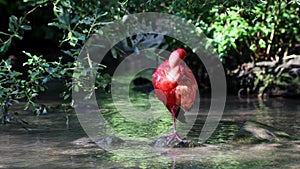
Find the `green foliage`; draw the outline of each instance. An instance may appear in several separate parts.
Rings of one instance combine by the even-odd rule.
[[[61,65],[60,62],[48,62],[41,56],[32,55],[28,52],[24,52],[28,58],[28,60],[22,65],[27,67],[28,69],[27,74],[28,72],[28,79],[22,81],[22,85],[24,88],[22,92],[23,92],[27,101],[27,104],[25,105],[25,109],[29,109],[28,108],[31,103],[34,107],[37,107],[36,103],[34,102],[34,98],[40,94],[38,93],[45,91],[45,84],[51,80],[55,78],[59,78],[62,76],[62,72],[60,68]]]
[[[88,1],[83,3],[80,1],[65,0],[61,1],[57,1],[53,3],[53,11],[56,17],[55,21],[48,24],[50,26],[54,26],[64,31],[64,36],[61,43],[67,42],[70,46],[75,47],[82,47],[85,42],[93,33],[97,33],[100,30],[101,26],[105,25],[112,21],[117,15],[111,16],[105,8],[107,4],[103,2],[96,0]],[[74,53],[76,57],[79,54]],[[111,10],[113,10],[113,5]]]
[[[219,55],[227,69],[233,69],[246,62],[256,62],[264,60],[277,60],[280,62],[284,56],[290,55],[296,44],[300,42],[299,35],[299,9],[300,11],[299,1],[295,0],[291,1],[283,0],[278,1],[260,0],[251,1],[243,0],[221,1],[203,1],[205,0],[194,1],[190,0],[186,1],[174,0],[166,2],[156,1],[145,1],[136,0],[126,2],[126,8],[130,13],[155,11],[160,12],[164,12],[184,18],[189,22],[193,23],[197,27],[202,29],[205,34],[209,37]]]
[[[24,32],[25,31],[31,30],[31,26],[24,23],[25,21],[26,16],[24,17],[17,18],[16,16],[12,15],[9,19],[9,24],[8,33],[2,32],[0,31],[1,38],[0,41],[1,46],[0,47],[0,56],[4,55],[4,53],[9,49],[7,48],[11,45],[13,38],[16,38],[22,40],[22,35]]]
[[[212,17],[210,25],[209,34],[213,34],[213,41],[217,47],[217,51],[221,57],[225,59],[228,57],[235,60],[235,61],[240,60],[235,66],[241,63],[250,61],[254,62],[262,60],[278,59],[290,54],[289,52],[294,46],[297,41],[299,42],[299,25],[299,21],[300,17],[299,12],[300,8],[299,4],[284,0],[280,1],[273,1],[262,0],[255,2],[255,5],[245,7],[235,5],[227,7],[214,6],[210,12]]]
[[[117,15],[108,15],[106,4],[97,0],[84,2],[67,0],[57,1],[41,0],[37,1],[29,0],[24,0],[23,8],[17,6],[17,9],[27,11],[23,17],[17,17],[13,15],[9,18],[8,32],[0,32],[1,40],[0,52],[2,57],[16,38],[22,41],[24,31],[30,31],[32,27],[26,23],[29,23],[27,16],[32,13],[38,8],[46,6],[52,5],[53,9],[53,13],[55,17],[52,22],[48,23],[48,27],[58,27],[64,34],[59,44],[66,46],[62,52],[66,55],[63,57],[70,57],[76,60],[79,53],[84,44],[89,37],[100,29],[100,27],[110,22]],[[34,99],[42,92],[46,90],[45,85],[47,82],[53,79],[61,79],[65,81],[66,89],[61,95],[66,99],[70,98],[72,89],[79,90],[79,88],[84,90],[91,91],[95,88],[99,88],[107,89],[110,82],[110,75],[100,75],[97,70],[103,68],[103,65],[97,65],[92,69],[81,68],[84,69],[78,74],[74,73],[74,67],[80,63],[71,61],[66,63],[62,63],[62,57],[52,56],[60,59],[53,62],[48,62],[41,56],[34,55],[28,52],[24,52],[27,57],[27,61],[23,65],[29,71],[24,74],[25,79],[19,78],[21,72],[12,71],[9,74],[12,78],[6,81],[2,80],[0,84],[11,84],[9,85],[1,86],[2,91],[1,96],[2,100],[0,100],[1,104],[9,105],[13,102],[25,99],[27,103],[24,108],[27,109],[30,105],[37,106]],[[98,77],[94,88],[84,86],[78,79],[92,73]],[[12,68],[9,60],[6,62],[2,62],[1,72],[6,72]],[[111,7],[120,5],[117,2],[111,3],[110,2]],[[9,106],[7,106],[6,113]]]
[[[6,113],[5,110],[14,103],[18,103],[18,98],[22,98],[23,96],[18,94],[20,92],[22,87],[21,85],[22,81],[19,79],[17,78],[22,74],[13,70],[12,71],[11,61],[9,60],[5,60],[7,61],[2,60],[0,63],[0,70],[1,68],[0,75],[0,106],[3,110],[1,111],[5,111],[2,113]]]
[[[27,67],[28,71],[24,74],[29,74],[25,80],[21,78],[22,73],[16,71],[12,69],[11,60],[9,59],[5,61],[3,59],[0,63],[0,102],[1,112],[4,117],[7,116],[9,107],[14,103],[18,103],[22,100],[26,99],[25,109],[28,109],[31,104],[35,108],[39,107],[35,102],[35,98],[42,92],[46,90],[45,84],[52,79],[61,77],[61,72],[59,68],[60,64],[59,62],[48,62],[40,56],[32,55],[30,53],[24,52],[29,59],[22,65]],[[5,120],[5,117],[0,119]]]

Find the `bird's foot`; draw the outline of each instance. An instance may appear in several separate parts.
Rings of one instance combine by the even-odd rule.
[[[169,138],[167,144],[168,145],[175,139],[176,139],[181,142],[183,141],[177,133],[172,133],[174,134],[163,136],[161,137],[165,138]]]

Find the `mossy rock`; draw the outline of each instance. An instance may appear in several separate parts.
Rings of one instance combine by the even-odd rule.
[[[167,144],[169,137],[162,137],[160,138],[154,142],[150,144],[152,146],[156,148],[190,148],[203,146],[201,144],[194,140],[188,140],[184,138],[182,142],[181,140],[180,143],[178,140],[172,141],[169,145]]]
[[[119,147],[124,143],[125,143],[125,141],[118,137],[112,136],[108,136],[106,137],[101,139],[97,141],[94,142],[96,143],[102,147],[103,148],[110,148],[108,149]]]
[[[277,142],[289,140],[295,140],[296,138],[290,135],[283,131],[279,130],[275,128],[258,122],[252,121],[246,121],[242,126],[238,132],[234,135],[231,141],[234,144],[252,144],[264,142]]]

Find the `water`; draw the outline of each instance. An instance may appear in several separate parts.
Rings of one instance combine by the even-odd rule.
[[[253,98],[246,98],[242,99],[234,97],[228,97],[225,110],[220,124],[217,131],[224,131],[222,132],[215,132],[212,138],[203,146],[192,148],[175,148],[165,149],[147,158],[136,158],[122,156],[107,152],[99,147],[89,139],[79,124],[76,114],[72,111],[64,112],[53,111],[44,116],[35,117],[30,111],[23,111],[20,106],[14,107],[12,111],[19,111],[18,117],[23,119],[29,122],[28,128],[32,131],[27,131],[19,125],[11,124],[0,127],[0,168],[112,168],[192,168],[261,168],[300,168],[300,141],[286,141],[278,143],[265,143],[246,145],[232,145],[227,143],[229,137],[237,131],[239,126],[245,121],[252,120],[264,123],[284,131],[295,136],[300,137],[300,100],[274,98],[264,101]],[[157,134],[167,132],[171,129],[170,116],[167,112],[163,112],[163,125],[158,122],[154,122],[150,125],[161,125],[151,132],[151,127],[134,131],[125,125],[120,125],[118,121],[111,123],[116,125],[117,132],[122,132],[131,136],[144,136],[144,133],[150,132],[155,133],[154,138]],[[196,138],[197,133],[207,110],[209,106],[209,99],[202,98],[200,110],[201,114],[197,116],[199,125],[193,125],[192,130],[187,136]],[[112,117],[116,117],[116,112],[109,104],[109,98],[105,104],[108,114],[107,118]],[[48,102],[48,104],[57,104],[57,102]]]

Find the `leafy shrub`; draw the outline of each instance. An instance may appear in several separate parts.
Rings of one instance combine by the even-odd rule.
[[[24,52],[26,57],[25,62],[22,66],[26,68],[26,72],[18,72],[13,69],[10,59],[6,60],[2,59],[0,66],[1,70],[1,80],[0,105],[4,119],[8,114],[8,109],[13,103],[17,103],[21,100],[26,100],[25,109],[32,105],[36,107],[35,99],[39,94],[45,90],[45,84],[54,79],[60,79],[65,81],[66,89],[61,95],[66,99],[70,98],[71,89],[77,90],[80,88],[84,88],[78,79],[88,73],[97,73],[96,87],[107,89],[111,78],[107,75],[100,75],[98,71],[94,69],[83,69],[80,74],[73,74],[74,69],[79,63],[75,61],[81,49],[88,38],[93,34],[99,31],[100,27],[112,21],[117,15],[111,15],[114,13],[113,4],[120,5],[116,2],[110,2],[104,3],[97,0],[89,1],[82,3],[82,1],[65,0],[59,1],[41,0],[37,1],[29,0],[24,0],[23,7],[15,7],[26,12],[22,17],[11,16],[9,20],[8,32],[0,32],[1,40],[0,55],[4,56],[8,49],[17,39],[22,40],[25,33],[31,30],[29,23],[28,16],[39,8],[51,5],[53,9],[53,13],[56,18],[49,22],[48,27],[54,27],[58,28],[63,32],[63,36],[60,42],[64,56],[53,56],[55,61],[49,62],[42,56],[38,56],[28,52]],[[113,13],[104,12],[111,9]],[[100,70],[104,65],[98,65]],[[108,9],[107,3],[112,7]],[[64,58],[68,62],[63,62]],[[21,0],[16,3],[21,3]]]
[[[222,59],[223,58],[225,64],[228,68],[232,67],[233,69],[246,62],[256,62],[264,60],[280,60],[285,56],[290,55],[296,44],[300,42],[299,33],[300,33],[299,26],[299,21],[300,17],[299,12],[300,9],[299,2],[295,1],[285,1],[287,0],[276,1],[259,0],[255,4],[244,6],[230,6],[228,7],[214,6],[210,12],[212,16],[211,22],[209,24],[209,34],[212,34],[213,42],[217,48],[216,49]]]
[[[22,74],[23,73],[12,70],[11,59],[3,60],[0,63],[0,99],[1,119],[4,123],[8,118],[8,110],[11,105],[25,99],[26,100],[25,109],[28,109],[31,104],[34,108],[38,108],[38,106],[35,102],[35,98],[42,92],[46,90],[45,84],[49,81],[60,76],[60,72],[57,71],[60,65],[59,62],[48,62],[40,56],[32,55],[29,53],[25,53],[28,58],[27,61],[22,65],[28,68],[27,72],[28,76],[26,80],[21,78]]]

